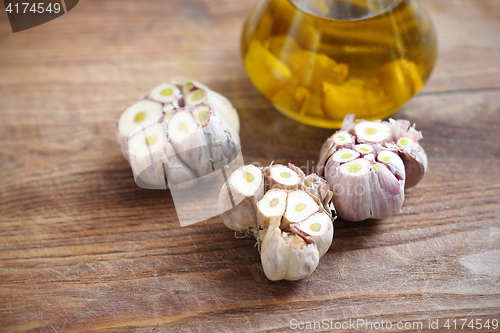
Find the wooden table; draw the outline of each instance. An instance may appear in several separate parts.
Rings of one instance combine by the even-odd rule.
[[[335,242],[311,277],[297,282],[270,282],[265,277],[252,239],[238,239],[216,218],[181,229],[168,191],[145,190],[135,186],[131,171],[115,143],[115,120],[128,104],[157,83],[174,78],[197,79],[227,96],[240,111],[243,152],[246,162],[303,164],[317,160],[318,149],[332,131],[298,124],[276,112],[248,81],[240,61],[239,40],[242,24],[254,1],[213,0],[121,1],[84,0],[68,14],[36,28],[12,34],[5,14],[0,14],[0,328],[6,332],[37,332],[224,331],[288,331],[293,323],[328,320],[334,324],[360,320],[397,323],[421,322],[427,332],[429,320],[444,329],[445,320],[462,319],[500,319],[500,67],[500,2],[496,0],[422,0],[434,21],[440,42],[439,61],[426,88],[395,116],[416,122],[423,133],[430,166],[424,181],[408,194],[402,214],[385,220],[356,223],[335,222]],[[354,331],[346,324],[336,331]]]

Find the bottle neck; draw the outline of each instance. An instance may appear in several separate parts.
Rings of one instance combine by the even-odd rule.
[[[290,3],[300,10],[309,14],[319,17],[330,19],[353,21],[369,18],[383,13],[395,7],[404,0],[289,0]]]

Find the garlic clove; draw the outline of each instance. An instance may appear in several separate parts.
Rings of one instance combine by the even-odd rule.
[[[196,104],[205,103],[207,99],[207,94],[206,90],[201,89],[197,89],[190,92],[185,96],[184,95],[184,100],[185,106],[193,105]]]
[[[354,140],[353,136],[348,133],[347,131],[341,130],[336,132],[336,133],[332,135],[332,139],[335,146],[339,147],[339,146],[347,148],[350,148],[351,145],[354,144]]]
[[[388,217],[400,211],[402,205],[404,200],[404,180],[398,178],[383,163],[377,163],[372,166],[373,162],[365,158],[359,158],[341,165],[327,181],[333,193],[333,202],[339,217],[348,221],[361,221],[367,219],[380,219]]]
[[[354,146],[354,150],[360,153],[361,156],[363,157],[369,154],[375,154],[375,150],[373,146],[370,144],[358,144]]]
[[[406,175],[405,186],[406,189],[410,188],[416,185],[420,182],[424,175],[427,170],[428,161],[427,160],[427,156],[425,152],[418,142],[408,137],[401,137],[397,142],[397,144],[399,155],[404,163]]]
[[[390,170],[400,179],[405,180],[406,176],[405,167],[403,161],[398,154],[388,150],[383,150],[378,153],[377,157],[377,161],[384,164],[389,167]]]
[[[182,162],[194,170],[200,178],[212,172],[212,163],[209,148],[202,128],[195,120],[191,113],[183,109],[178,109],[168,123],[168,138]]]
[[[219,194],[218,205],[218,211],[225,225],[229,228],[236,231],[244,231],[249,229],[254,230],[258,229],[256,206],[259,200],[261,200],[264,194],[264,176],[262,171],[254,165],[246,165],[239,168],[233,173],[222,187]]]
[[[181,162],[174,150],[173,146],[167,141],[165,148],[166,157],[164,161],[163,161],[165,169],[167,180],[169,186],[172,186],[176,185],[179,189],[179,185],[197,179],[197,176],[194,172]],[[193,184],[188,184],[191,186]]]
[[[241,150],[239,144],[238,136],[227,129],[228,128],[223,119],[214,113],[211,114],[210,120],[206,126],[202,128],[208,148],[212,170],[219,170],[232,161],[237,157]],[[209,106],[203,105],[197,107],[207,108]]]
[[[312,215],[305,220],[300,222],[296,225],[291,225],[295,228],[299,229],[303,233],[310,239],[313,240],[316,245],[319,252],[319,256],[321,257],[327,252],[331,245],[333,240],[334,228],[331,216],[324,212],[320,211]]]
[[[395,176],[386,165],[379,163],[372,165],[372,210],[373,208],[372,218],[379,219],[385,218],[400,213],[404,200],[404,180]]]
[[[371,190],[370,177],[369,173],[371,168],[369,160],[363,159],[357,159],[344,164],[336,169],[328,179],[328,183],[333,193],[333,202],[338,216],[343,219],[349,221],[360,221],[365,219],[372,218],[371,197]]]
[[[320,154],[320,158],[317,165],[317,172],[319,176],[324,176],[324,168],[327,161],[338,149],[345,148],[351,149],[353,146],[355,141],[353,136],[346,131],[342,130],[335,133],[330,137],[326,140],[321,149]]]
[[[212,111],[210,106],[201,104],[203,105],[197,105],[193,108],[192,113],[196,123],[198,123],[201,127],[205,127],[209,124],[211,116],[212,116]]]
[[[326,180],[313,173],[307,176],[304,180],[299,189],[304,191],[318,198],[326,212],[331,216],[332,214],[332,207],[331,201],[333,194],[330,190]]]
[[[152,119],[159,118],[162,114],[162,104],[147,100],[141,100],[128,107],[122,114],[119,119],[116,134],[117,142],[121,149],[123,156],[129,161],[128,144],[128,137],[133,131],[137,129],[140,131],[140,126],[149,124]]]
[[[182,88],[183,96],[187,96],[197,90],[201,90],[206,92],[206,98],[201,98],[200,102],[193,101],[190,97],[185,106],[193,104],[205,103],[212,108],[214,113],[222,117],[231,127],[238,134],[240,130],[240,124],[238,115],[235,109],[231,103],[227,98],[220,94],[212,90],[205,85],[199,82],[193,81],[188,82],[182,82],[178,83]]]
[[[122,114],[119,121],[118,127],[118,131],[122,136],[127,137],[135,129],[142,124],[153,118],[160,116],[162,113],[162,105],[159,103],[147,100],[142,100],[135,103],[126,109]]]
[[[388,143],[394,140],[392,132],[392,127],[387,122],[373,121],[361,121],[354,126],[353,131],[359,143],[380,143],[378,144]]]
[[[257,220],[260,228],[267,229],[271,224],[276,223],[281,224],[282,218],[285,212],[287,201],[288,192],[283,190],[278,189],[274,189],[267,192],[263,197],[257,204]],[[283,230],[286,229],[289,225],[282,225],[279,227]]]
[[[166,127],[164,128],[168,128],[168,124],[176,112],[173,109],[172,111],[166,112],[165,113],[163,119],[163,125]]]
[[[354,150],[350,149],[344,149],[337,150],[331,157],[332,160],[339,163],[340,164],[348,162],[357,158],[361,155],[360,153]]]
[[[393,129],[395,139],[397,140],[396,145],[398,152],[405,166],[406,174],[405,188],[408,189],[418,184],[421,180],[426,172],[428,163],[426,154],[424,150],[418,142],[422,137],[422,132],[415,130],[415,124],[412,125],[408,120],[399,120],[389,119]]]
[[[166,188],[164,171],[163,166],[163,161],[166,157],[165,150],[167,143],[165,130],[161,124],[154,124],[146,128],[142,128],[140,132],[135,132],[130,138],[128,144],[128,150],[130,159],[130,163],[137,183],[142,187],[149,185],[155,187]]]
[[[239,168],[232,174],[228,180],[230,185],[237,189],[240,193],[248,197],[254,196],[262,190],[260,190],[263,186],[263,174],[261,170],[257,167],[251,164]]]
[[[320,210],[319,198],[315,200],[313,196],[306,192],[301,190],[296,190],[289,193],[288,195],[286,211],[284,217],[285,223],[296,223],[304,220],[310,216],[314,213]]]
[[[218,115],[222,116],[233,129],[239,134],[240,128],[240,124],[238,115],[236,110],[227,98],[220,94],[209,89],[207,91],[207,104],[211,106],[216,111]]]
[[[316,268],[319,262],[319,252],[315,244],[307,244],[300,236],[281,231],[278,222],[270,226],[266,233],[261,246],[261,260],[264,272],[267,278],[273,281],[285,279],[288,280],[296,280],[304,278],[310,275]]]
[[[368,160],[364,159],[356,159],[343,164],[339,167],[339,170],[344,174],[352,176],[358,176],[356,177],[362,176],[369,172],[370,170],[370,163]]]
[[[173,84],[163,83],[153,88],[148,97],[154,101],[165,104],[177,102],[182,96],[181,91],[177,86]]]
[[[286,166],[282,165],[272,165],[264,169],[266,170],[264,172],[266,183],[267,189],[272,189],[276,188],[290,190],[298,189],[303,180],[305,176],[303,172],[298,167],[294,170]]]
[[[183,96],[186,96],[191,92],[200,88],[202,89],[204,88],[201,88],[199,83],[197,82],[190,81],[186,82],[178,83],[181,85],[182,93]]]

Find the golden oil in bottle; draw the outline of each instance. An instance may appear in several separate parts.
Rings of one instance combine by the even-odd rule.
[[[321,127],[338,128],[346,114],[355,114],[357,118],[378,119],[387,117],[398,110],[400,106],[420,90],[432,71],[436,58],[436,39],[432,23],[415,0],[260,0],[249,17],[242,35],[242,50],[244,65],[250,79],[257,89],[269,99],[278,110],[297,121]]]

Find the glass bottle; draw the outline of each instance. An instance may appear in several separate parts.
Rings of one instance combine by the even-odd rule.
[[[330,128],[338,128],[346,114],[354,113],[359,118],[370,120],[384,118],[394,113],[408,100],[420,90],[431,74],[437,55],[437,42],[432,22],[416,0],[258,0],[245,25],[242,36],[242,53],[245,69],[250,79],[259,91],[268,98],[279,111],[293,119],[311,125]]]

